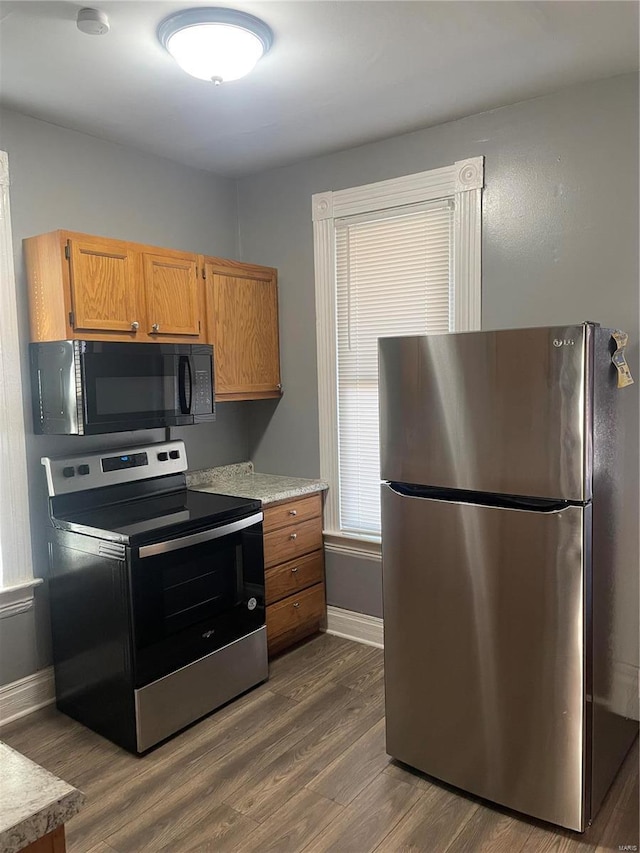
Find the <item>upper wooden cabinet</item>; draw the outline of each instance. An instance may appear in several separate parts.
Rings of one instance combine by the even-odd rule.
[[[198,266],[196,257],[187,255],[181,256],[143,253],[144,281],[147,305],[147,314],[150,324],[149,332],[155,335],[185,335],[200,336],[200,307],[198,293],[202,286],[198,274]]]
[[[216,400],[242,400],[280,397],[282,391],[280,372],[277,289],[277,271],[271,268],[216,258],[205,258],[206,302],[208,337],[214,348],[216,387]]]
[[[24,243],[30,306],[31,340],[36,341],[71,339],[75,338],[144,341],[206,341],[201,319],[204,315],[204,287],[199,272],[199,256],[180,252],[64,231],[58,231],[26,239]]]
[[[130,332],[133,319],[139,314],[135,289],[135,278],[136,256],[126,244],[112,241],[69,239],[67,243],[69,258],[69,271],[75,331],[111,331]]]

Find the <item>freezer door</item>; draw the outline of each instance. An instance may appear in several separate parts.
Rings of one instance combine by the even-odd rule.
[[[571,507],[548,513],[507,509],[402,496],[384,484],[382,496],[384,643],[387,753],[417,769],[471,793],[535,817],[576,830],[583,830],[587,818],[584,792],[590,783],[585,753],[587,723],[584,604],[588,559],[585,553],[591,507]]]
[[[385,480],[488,492],[583,501],[590,500],[589,437],[584,425],[588,419],[587,366],[593,327],[584,325],[574,327],[525,329],[380,339],[380,421],[381,477]]]

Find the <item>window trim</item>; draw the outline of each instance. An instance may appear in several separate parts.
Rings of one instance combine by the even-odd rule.
[[[459,161],[447,166],[393,179],[346,189],[312,194],[317,342],[319,418],[320,476],[329,483],[324,512],[325,537],[327,541],[339,541],[341,550],[349,549],[362,550],[363,541],[378,548],[379,537],[365,537],[340,531],[337,408],[335,245],[335,219],[444,198],[455,198],[453,233],[453,328],[457,331],[479,330],[481,326],[481,196],[484,179],[484,156]]]
[[[31,545],[25,432],[15,277],[10,210],[8,154],[0,150],[0,280],[2,284],[0,291],[0,430],[5,439],[0,448],[0,471],[0,505],[5,508],[0,522],[2,567],[0,578],[0,619],[30,609],[33,601],[33,588],[43,580],[34,577]],[[11,506],[11,513],[5,510]]]

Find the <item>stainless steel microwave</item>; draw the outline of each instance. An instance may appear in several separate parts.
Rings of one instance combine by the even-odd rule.
[[[215,419],[213,350],[211,345],[113,342],[76,340],[30,343],[30,359],[35,433],[44,434],[97,434],[133,430],[186,425]]]

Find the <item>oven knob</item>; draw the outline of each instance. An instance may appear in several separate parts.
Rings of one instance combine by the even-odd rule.
[[[62,473],[65,478],[75,477],[75,470],[73,466],[68,466],[63,468]]]
[[[255,597],[253,597],[248,600],[247,606],[250,611],[252,611],[256,608],[257,604],[257,601]]]
[[[160,452],[156,455],[158,460],[163,462],[168,460],[168,453],[166,452]]]
[[[174,450],[170,451],[169,455],[171,459],[179,459],[180,457],[180,452],[177,450]]]
[[[90,466],[87,464],[82,464],[78,466],[78,474],[82,475],[86,475],[90,473]]]

